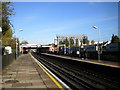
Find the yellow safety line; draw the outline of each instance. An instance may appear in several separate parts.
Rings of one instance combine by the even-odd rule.
[[[39,65],[41,64],[36,61],[35,62],[41,67],[39,68],[43,68],[42,69],[52,80],[61,90],[65,90],[64,89],[55,79],[55,78],[50,75],[43,67],[44,66]],[[30,55],[31,55],[31,54],[30,53]]]

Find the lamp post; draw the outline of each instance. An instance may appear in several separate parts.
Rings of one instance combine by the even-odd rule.
[[[17,60],[18,48],[17,37],[17,31],[16,33],[16,58]],[[23,29],[19,29],[19,32],[23,31]]]
[[[98,49],[98,61],[100,61],[100,59],[101,49],[100,48],[102,47],[99,46],[100,36],[100,31],[97,26],[91,26],[95,29],[98,29],[98,45],[97,43]]]
[[[56,46],[55,41],[58,41],[56,40],[58,39],[54,39],[54,55],[55,53],[55,44]],[[57,42],[57,43],[58,43],[59,42]]]

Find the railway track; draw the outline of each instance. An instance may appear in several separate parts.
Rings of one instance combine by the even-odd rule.
[[[55,60],[55,57],[54,59],[43,55],[38,55],[34,53],[32,53],[33,56],[48,68],[54,73],[67,84],[70,88],[75,89],[81,89],[79,88],[84,89],[94,90],[99,89],[110,89],[108,90],[118,89],[120,88],[119,86],[120,84],[118,82],[111,80],[107,78],[103,75],[97,74],[89,71],[82,68],[80,68],[77,66],[67,63],[67,64],[60,60]]]

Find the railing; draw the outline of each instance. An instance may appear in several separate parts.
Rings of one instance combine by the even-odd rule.
[[[12,54],[2,55],[2,69],[3,69],[7,66],[11,64],[13,61],[17,59],[17,57],[21,55],[21,53],[18,53],[16,58],[16,54],[14,53]]]

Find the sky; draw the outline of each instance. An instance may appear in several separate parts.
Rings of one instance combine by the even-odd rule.
[[[97,40],[104,41],[110,41],[111,39],[112,34],[118,35],[118,2],[13,2],[14,12],[16,12],[16,13],[13,17],[12,15],[11,21],[14,26],[17,36],[18,37],[20,38],[20,41],[26,40],[30,43],[37,44],[49,44],[53,43],[55,38],[56,38],[56,35],[63,34],[83,34],[87,35],[89,40],[91,41],[92,40],[99,41]],[[91,28],[93,27],[91,26],[96,26],[99,28],[97,29]],[[98,36],[98,31],[100,31],[100,39]],[[19,32],[19,29],[23,29],[23,31]]]

